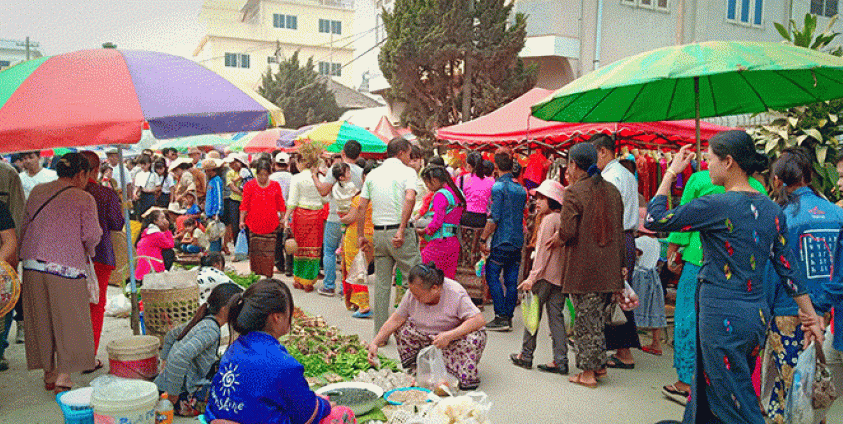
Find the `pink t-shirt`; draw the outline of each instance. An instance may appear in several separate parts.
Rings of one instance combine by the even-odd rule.
[[[466,211],[484,214],[488,213],[488,207],[491,200],[491,189],[495,182],[493,177],[480,178],[473,174],[465,174],[457,179],[456,184],[463,192],[466,202]]]
[[[404,296],[396,311],[398,315],[407,319],[422,332],[433,335],[456,328],[466,320],[480,313],[479,309],[472,303],[471,299],[462,285],[451,279],[445,278],[439,302],[433,305],[428,305],[420,302],[408,290]]]

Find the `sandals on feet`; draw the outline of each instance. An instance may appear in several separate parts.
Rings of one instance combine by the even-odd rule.
[[[97,359],[95,365],[95,367],[91,369],[82,371],[81,374],[90,374],[102,368],[103,368],[103,364],[101,360]]]
[[[650,346],[644,346],[640,348],[643,352],[651,354],[657,356],[661,356],[663,355],[663,351],[661,349],[657,349]]]
[[[611,355],[608,359],[606,366],[610,368],[627,369],[634,369],[636,364],[629,364],[625,363],[614,355]]]
[[[691,392],[678,389],[674,384],[673,384],[663,386],[662,393],[669,399],[678,403],[682,405],[687,405],[688,398]]]
[[[596,388],[598,384],[596,380],[592,383],[587,383],[582,381],[582,373],[579,373],[569,377],[569,381],[575,384],[590,388]]]

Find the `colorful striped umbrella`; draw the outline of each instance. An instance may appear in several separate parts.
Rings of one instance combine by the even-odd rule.
[[[0,151],[38,150],[55,147],[137,143],[143,126],[146,121],[157,139],[164,139],[214,133],[264,130],[271,123],[268,109],[221,76],[188,59],[163,53],[109,49],[81,51],[27,61],[0,72]]]
[[[279,140],[284,136],[295,131],[291,129],[278,128],[274,128],[257,133],[246,142],[242,150],[247,153],[271,152],[282,147]]]
[[[362,127],[350,123],[346,121],[336,121],[315,125],[311,130],[299,135],[297,140],[308,140],[323,143],[328,151],[337,153],[341,152],[343,147],[348,140],[357,140],[361,145],[363,153],[386,153],[386,144],[376,135]]]

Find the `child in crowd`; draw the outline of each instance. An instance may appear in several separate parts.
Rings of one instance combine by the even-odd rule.
[[[643,227],[646,217],[646,206],[640,209],[640,220],[639,235],[635,240],[638,256],[631,280],[631,286],[639,298],[640,306],[634,310],[635,322],[639,328],[651,330],[652,340],[651,344],[641,347],[642,351],[658,356],[662,356],[661,340],[662,328],[667,326],[665,308],[665,301],[663,288],[657,267],[660,258],[661,246],[654,232]]]
[[[224,273],[225,265],[225,260],[223,255],[219,252],[209,252],[201,258],[200,267],[197,279],[200,291],[200,304],[205,302],[214,288],[221,284],[230,283],[234,282]]]
[[[351,173],[350,166],[343,162],[335,164],[332,168],[332,173],[337,182],[332,189],[332,196],[337,206],[337,214],[341,217],[348,213],[351,208],[354,196],[358,193],[359,189],[351,180]]]
[[[184,193],[180,201],[183,212],[182,216],[176,219],[176,225],[177,231],[182,231],[184,227],[184,223],[188,218],[198,219],[202,211],[196,202],[196,193],[193,191],[189,191]]]
[[[200,253],[207,250],[209,243],[205,232],[200,229],[195,218],[186,218],[184,221],[184,228],[176,234],[176,238],[180,240],[180,247],[183,252],[193,254]]]
[[[542,371],[563,374],[568,374],[567,337],[563,313],[566,297],[562,290],[562,271],[559,265],[562,261],[562,246],[556,246],[551,243],[557,236],[561,223],[561,214],[564,188],[558,181],[546,180],[532,193],[536,196],[537,216],[544,216],[538,228],[535,256],[531,271],[527,278],[519,285],[517,289],[530,291],[536,295],[539,303],[539,320],[541,316],[541,309],[543,305],[547,312],[553,345],[553,363],[538,365],[538,369]],[[511,354],[510,359],[516,366],[531,369],[538,331],[531,333],[525,328],[521,352]]]
[[[160,373],[154,381],[160,391],[168,394],[176,415],[193,417],[204,413],[208,398],[211,380],[216,373],[221,334],[220,327],[228,322],[229,300],[236,294],[240,293],[244,290],[236,284],[228,283],[216,286],[190,322],[179,326],[169,332],[164,339],[160,355],[161,360]]]

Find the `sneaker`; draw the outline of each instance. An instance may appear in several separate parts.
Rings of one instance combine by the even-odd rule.
[[[319,288],[318,290],[317,288],[317,293],[323,296],[330,297],[331,297],[335,296],[335,292],[334,289]]]
[[[353,319],[354,318],[363,319],[369,318],[373,315],[371,310],[366,312],[362,312],[358,311],[352,314]]]
[[[5,371],[9,369],[9,364],[8,360],[4,358],[0,358],[0,372]]]
[[[511,331],[512,328],[511,319],[506,318],[497,316],[494,319],[486,324],[486,329],[492,331],[498,331],[502,332]]]
[[[25,343],[25,334],[22,321],[17,321],[16,324],[16,342],[17,344],[21,344]]]

